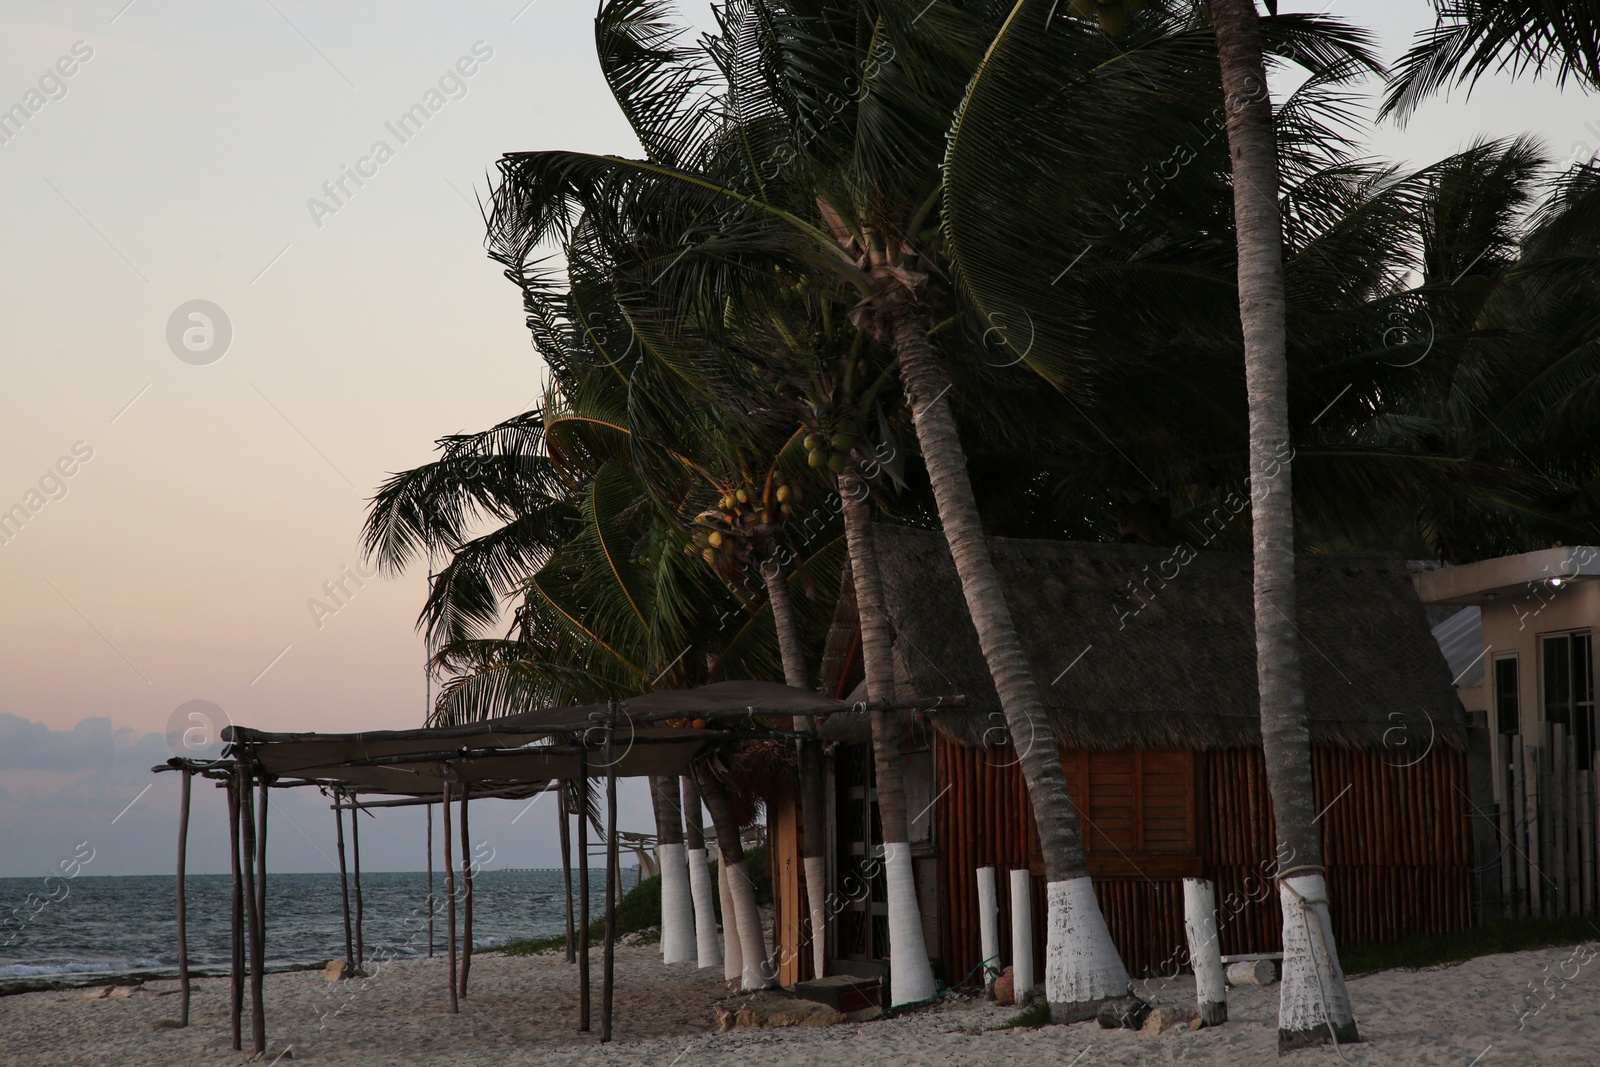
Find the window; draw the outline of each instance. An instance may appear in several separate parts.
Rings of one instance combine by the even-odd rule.
[[[1542,635],[1543,697],[1543,714],[1546,723],[1565,726],[1573,742],[1578,768],[1591,769],[1596,735],[1595,730],[1591,635],[1587,632]]]
[[[1515,735],[1520,733],[1519,673],[1517,658],[1514,654],[1494,659],[1494,706],[1496,718],[1495,729],[1501,735]]]
[[[1090,873],[1097,877],[1196,877],[1200,875],[1194,754],[1187,750],[1063,751],[1063,767],[1078,816]]]

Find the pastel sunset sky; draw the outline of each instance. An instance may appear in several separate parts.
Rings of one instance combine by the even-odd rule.
[[[517,292],[484,255],[477,201],[501,152],[547,147],[638,154],[593,59],[592,3],[567,0],[313,4],[307,0],[11,0],[0,13],[0,110],[22,104],[28,120],[0,125],[0,281],[4,371],[0,399],[0,513],[21,505],[27,518],[0,531],[0,876],[34,876],[87,839],[97,850],[88,874],[168,873],[173,867],[177,781],[148,772],[169,755],[168,729],[191,727],[184,704],[207,700],[232,721],[271,729],[356,730],[420,725],[424,712],[423,646],[415,628],[425,575],[367,579],[358,537],[366,501],[387,474],[428,460],[436,437],[484,427],[526,409],[540,395],[543,374],[524,327]],[[1403,131],[1387,124],[1371,140],[1374,154],[1423,164],[1486,136],[1534,132],[1558,160],[1600,149],[1600,110],[1579,92],[1497,79],[1425,107]],[[473,823],[508,867],[558,864],[549,806],[485,802]],[[280,801],[272,841],[274,871],[330,870],[332,825],[325,803],[299,789]],[[1337,0],[1284,7],[1339,15],[1375,31],[1390,61],[1432,16],[1424,0]],[[422,867],[421,815],[399,811],[364,827],[371,870]],[[204,789],[197,801],[192,869],[226,870],[223,798]],[[650,829],[648,800],[636,784],[625,793],[623,828]],[[222,328],[179,311],[194,300],[220,308],[232,337],[218,356]],[[701,1],[684,8],[702,29],[712,24]],[[397,124],[417,104],[427,121]]]

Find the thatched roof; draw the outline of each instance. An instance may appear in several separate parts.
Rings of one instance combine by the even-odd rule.
[[[996,538],[991,543],[1013,617],[1062,743],[1072,748],[1179,747],[1204,749],[1260,744],[1250,557],[1211,551],[1175,556],[1171,548]],[[1465,718],[1402,558],[1372,555],[1303,556],[1298,565],[1299,629],[1312,742],[1358,747],[1406,744],[1415,753],[1435,731],[1439,742],[1458,748],[1465,743]],[[938,728],[967,745],[996,740],[999,704],[942,534],[905,527],[875,526],[887,610],[895,629],[897,674],[918,695],[965,694],[966,710],[931,713]]]

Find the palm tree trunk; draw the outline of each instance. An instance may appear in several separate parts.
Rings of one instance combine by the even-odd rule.
[[[760,917],[755,898],[753,884],[747,871],[738,822],[735,818],[724,787],[704,762],[695,769],[703,800],[715,826],[722,870],[726,873],[728,892],[732,906],[732,917],[724,909],[724,928],[737,931],[741,955],[741,988],[746,991],[768,988],[773,984],[765,955]]]
[[[1102,1001],[1129,995],[1130,981],[1095,897],[1054,731],[1020,642],[983,530],[953,414],[945,394],[950,386],[935,359],[928,333],[931,324],[926,309],[911,303],[894,316],[893,340],[921,449],[930,476],[940,518],[984,657],[992,675],[1033,807],[1045,865],[1048,910],[1045,992],[1055,1022],[1071,1022],[1093,1017]]]
[[[1333,941],[1314,808],[1312,770],[1296,629],[1294,533],[1291,486],[1283,267],[1273,120],[1254,0],[1211,0],[1210,10],[1219,56],[1232,161],[1240,307],[1249,411],[1254,594],[1261,732],[1277,835],[1284,952],[1279,1024],[1279,1053],[1311,1045],[1355,1042],[1359,1038]]]
[[[697,951],[697,966],[701,969],[720,966],[723,962],[721,948],[718,940],[714,896],[716,891],[710,877],[702,820],[702,804],[698,784],[692,774],[684,774],[680,780],[687,856],[694,913]]]
[[[690,888],[678,783],[673,776],[651,776],[650,785],[658,832],[658,852],[662,881],[661,896],[662,918],[661,945],[663,962],[669,964],[692,961],[696,956],[693,901]]]
[[[891,1004],[895,1006],[927,1000],[935,995],[935,987],[924,938],[912,867],[902,767],[904,732],[902,714],[889,710],[874,710],[871,718],[877,802],[882,833],[889,934]],[[888,703],[896,699],[889,621],[883,607],[881,580],[871,527],[867,485],[853,468],[839,477],[847,543],[859,614],[863,660],[870,701]]]
[[[814,978],[826,975],[826,840],[825,789],[821,752],[815,736],[815,724],[812,716],[795,716],[795,731],[802,736],[798,739],[798,757],[803,847],[803,870],[809,914]],[[807,688],[807,674],[804,650],[786,576],[778,559],[773,557],[762,568],[772,608],[786,682],[790,687]]]

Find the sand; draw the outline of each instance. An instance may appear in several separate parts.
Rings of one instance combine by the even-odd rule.
[[[658,946],[619,947],[615,1039],[609,1046],[576,1033],[576,974],[556,955],[526,958],[481,954],[473,962],[472,991],[456,1017],[444,1011],[446,971],[441,959],[388,964],[373,977],[329,984],[318,971],[267,976],[269,1051],[263,1062],[320,1063],[360,1067],[396,1064],[684,1065],[923,1064],[1043,1063],[1078,1066],[1159,1064],[1338,1064],[1332,1049],[1306,1050],[1279,1061],[1275,1044],[1276,988],[1230,990],[1230,1022],[1223,1027],[1157,1036],[1102,1030],[1092,1024],[995,1030],[1011,1012],[972,997],[955,997],[903,1017],[827,1027],[714,1032],[712,1002],[726,994],[720,973],[660,964]],[[1558,1065],[1600,1063],[1600,964],[1591,947],[1505,954],[1418,972],[1390,971],[1351,980],[1350,991],[1365,1042],[1342,1050],[1347,1063],[1373,1065]],[[177,1014],[176,982],[150,982],[127,996],[87,999],[98,991],[44,992],[0,998],[0,1063],[38,1065],[239,1064],[251,1058],[229,1049],[227,979],[201,979],[189,1030],[157,1028]],[[1191,980],[1142,983],[1144,995],[1156,1003],[1189,1004]]]

